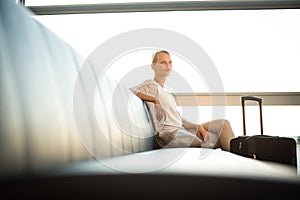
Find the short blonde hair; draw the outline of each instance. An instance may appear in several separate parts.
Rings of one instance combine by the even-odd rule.
[[[159,50],[161,51],[157,51],[157,52],[153,54],[152,59],[152,64],[155,64],[157,62],[157,58],[158,54],[162,53],[166,53],[166,54],[170,55],[168,51],[164,50]]]

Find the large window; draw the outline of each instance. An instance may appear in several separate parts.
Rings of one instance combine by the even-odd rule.
[[[221,77],[226,92],[296,92],[300,91],[300,82],[298,71],[300,64],[300,26],[298,26],[300,19],[300,10],[248,10],[236,11],[231,10],[229,11],[196,11],[141,13],[126,13],[63,15],[35,16],[35,18],[51,29],[80,52],[83,56],[88,56],[91,52],[105,41],[118,34],[135,29],[146,28],[159,28],[172,30],[182,34],[199,44],[207,53],[214,63]],[[139,55],[138,59],[133,62],[127,59],[123,59],[122,66],[137,66],[148,64],[151,56],[148,51],[144,56]],[[182,66],[182,62],[174,63],[174,68]],[[200,86],[201,90],[196,92],[204,92]]]
[[[177,32],[189,38],[202,47],[213,62],[220,76],[226,93],[235,92],[300,92],[300,84],[299,73],[300,61],[299,57],[300,53],[300,9],[272,9],[268,10],[226,10],[150,12],[109,13],[87,14],[47,15],[32,16],[53,31],[60,37],[76,49],[84,56],[88,57],[97,47],[114,36],[131,30],[147,28],[154,28],[165,29]],[[266,134],[277,135],[300,135],[300,130],[296,125],[300,117],[300,107],[296,106],[264,106],[264,126]],[[150,64],[153,49],[141,49],[123,55],[112,63],[111,68],[116,79],[120,79],[130,71],[137,67]],[[209,92],[204,79],[201,74],[193,73],[193,68],[188,61],[174,54],[173,59],[174,70],[188,81],[193,88],[193,92],[200,93]],[[241,108],[233,106],[228,108],[226,115],[233,122],[233,126],[238,133],[242,133]],[[210,108],[202,108],[200,120],[210,120]],[[183,88],[179,87],[173,90],[177,93],[187,93]],[[151,77],[151,70],[149,65],[149,77]],[[141,82],[138,76],[135,81]]]

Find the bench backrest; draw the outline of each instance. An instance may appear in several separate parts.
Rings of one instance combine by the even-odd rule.
[[[131,91],[120,86],[116,87],[116,83],[107,76],[103,76],[95,88],[94,106],[85,99],[84,92],[78,93],[83,96],[74,96],[75,91],[79,88],[83,91],[86,84],[79,75],[81,67],[85,61],[71,46],[67,44],[48,29],[31,17],[32,13],[25,8],[8,0],[1,1],[0,1],[0,133],[0,155],[1,159],[0,172],[0,177],[34,172],[55,167],[69,163],[94,159],[95,156],[99,158],[120,155],[152,149],[153,137],[153,129],[143,102],[133,95]],[[111,108],[113,96],[124,97],[115,104],[116,108]],[[93,111],[86,109],[93,107]]]

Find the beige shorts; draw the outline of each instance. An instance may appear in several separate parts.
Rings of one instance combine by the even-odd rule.
[[[218,139],[217,135],[212,133],[208,132],[208,140],[204,143],[200,138],[195,135],[195,133],[190,132],[183,129],[180,129],[174,132],[163,132],[159,134],[160,139],[164,142],[164,147],[178,147],[176,148],[185,147],[196,147],[213,148],[215,145]]]

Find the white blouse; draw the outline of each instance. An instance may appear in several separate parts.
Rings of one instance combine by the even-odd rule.
[[[174,132],[180,129],[184,129],[183,126],[183,122],[182,124],[183,119],[180,113],[178,112],[176,102],[172,94],[164,87],[163,87],[155,81],[153,80],[146,80],[146,81],[131,89],[136,95],[139,92],[144,94],[150,96],[157,98],[160,102],[160,104],[162,107],[165,113],[164,118],[160,121],[157,120],[154,114],[155,110],[150,109],[154,108],[154,104],[149,102],[146,102],[150,111],[151,116],[152,114],[152,120],[154,116],[154,120],[155,127],[157,132],[167,133],[172,132]]]

